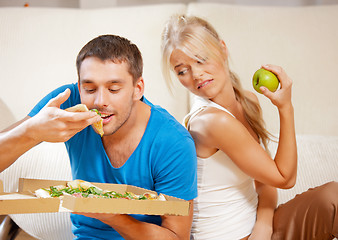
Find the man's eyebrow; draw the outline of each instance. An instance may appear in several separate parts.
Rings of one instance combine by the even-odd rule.
[[[95,81],[88,79],[83,79],[79,81],[81,82],[79,83],[84,84],[88,84],[86,83],[90,84],[94,83],[95,85]],[[123,80],[121,79],[112,79],[114,80],[110,80],[105,83],[111,84],[114,84],[123,82]]]
[[[81,79],[80,82],[81,84],[92,83],[94,82],[91,80],[85,79]]]

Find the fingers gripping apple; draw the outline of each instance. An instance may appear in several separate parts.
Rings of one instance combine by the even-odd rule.
[[[279,81],[276,75],[270,71],[262,68],[258,70],[254,73],[254,74],[252,83],[254,88],[257,92],[262,93],[262,92],[260,89],[260,87],[264,86],[272,92],[275,92],[277,89],[279,85]]]

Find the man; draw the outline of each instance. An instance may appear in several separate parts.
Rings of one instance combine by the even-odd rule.
[[[196,155],[193,141],[188,132],[166,111],[161,107],[153,105],[143,97],[144,89],[144,81],[142,77],[143,64],[141,55],[137,47],[128,40],[119,36],[105,35],[93,39],[82,48],[77,58],[78,83],[60,87],[48,95],[38,103],[26,118],[10,127],[0,135],[0,169],[4,170],[26,151],[43,141],[54,142],[65,142],[70,158],[73,178],[94,182],[125,184],[138,186],[190,201],[197,196],[196,179]],[[192,216],[192,206],[189,216],[160,216],[109,214],[72,214],[73,232],[78,239],[189,239]],[[84,103],[90,109],[98,109],[102,117],[104,134],[102,138],[89,125],[99,121],[100,117],[94,112],[75,113],[62,110],[80,103]]]

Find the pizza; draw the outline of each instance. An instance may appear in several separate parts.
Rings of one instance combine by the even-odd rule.
[[[117,199],[140,200],[154,200],[167,201],[162,193],[158,195],[153,193],[147,192],[143,194],[139,195],[129,192],[120,193],[115,191],[103,190],[97,187],[91,183],[86,181],[80,180],[75,180],[73,181],[67,182],[66,186],[64,185],[51,186],[48,188],[40,188],[35,191],[35,195],[40,198],[46,198],[61,197],[65,195],[70,195],[75,197],[86,198],[100,198]]]
[[[71,112],[80,112],[93,111],[97,113],[97,114],[101,116],[101,115],[97,109],[93,109],[89,110],[85,104],[78,104],[74,106],[66,109],[64,110]],[[101,120],[93,124],[92,125],[95,131],[102,137],[104,133],[103,130],[103,121],[101,118]]]

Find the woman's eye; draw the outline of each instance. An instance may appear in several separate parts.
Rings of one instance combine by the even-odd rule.
[[[203,58],[199,58],[197,61],[198,64],[202,64],[206,63],[207,59],[207,57]]]
[[[180,75],[184,75],[187,71],[188,70],[183,70],[181,71],[180,71],[176,74]]]

